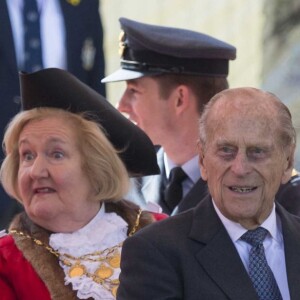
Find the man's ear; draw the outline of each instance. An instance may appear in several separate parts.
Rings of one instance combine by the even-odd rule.
[[[207,181],[207,172],[205,162],[205,157],[203,144],[202,146],[200,142],[198,142],[198,146],[199,160],[199,165],[201,174],[201,178],[205,181]]]
[[[189,88],[185,85],[178,85],[174,91],[174,95],[173,93],[175,107],[177,114],[180,114],[188,108],[191,103],[191,92]]]
[[[283,184],[287,183],[290,179],[295,171],[296,171],[294,168],[294,158],[295,146],[292,146],[290,152],[289,150],[289,155],[286,155],[285,161],[284,164],[284,168],[282,177],[281,182]]]

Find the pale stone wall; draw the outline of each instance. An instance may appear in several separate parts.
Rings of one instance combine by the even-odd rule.
[[[266,3],[264,9],[265,15],[264,41],[263,50],[262,87],[275,93],[290,108],[295,126],[296,126],[298,143],[296,159],[295,163],[298,170],[300,170],[300,4],[299,0],[274,0]]]

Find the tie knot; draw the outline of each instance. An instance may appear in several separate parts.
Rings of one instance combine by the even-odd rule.
[[[249,230],[244,234],[242,235],[241,239],[253,246],[257,246],[258,244],[262,243],[266,236],[268,232],[267,230],[261,227],[259,227],[254,230]]]
[[[182,186],[182,182],[186,177],[187,179],[187,174],[183,171],[181,167],[176,167],[171,170],[168,182],[165,189],[164,194],[164,200],[167,205],[167,206],[171,213],[181,200],[183,195]]]
[[[171,170],[169,178],[169,182],[180,183],[187,177],[187,175],[183,170],[181,167],[175,167]]]

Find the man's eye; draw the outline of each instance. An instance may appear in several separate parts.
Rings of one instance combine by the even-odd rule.
[[[255,147],[256,148],[252,148],[248,150],[248,156],[256,158],[264,156],[266,152],[265,151],[264,149]]]
[[[232,147],[228,146],[221,146],[220,148],[219,146],[218,152],[219,156],[224,159],[226,160],[230,160],[233,159],[236,153],[236,149]]]
[[[264,150],[259,148],[256,148],[252,151],[255,153],[264,153]]]
[[[223,146],[225,147],[223,147],[219,150],[222,150],[220,151],[226,154],[230,154],[234,152],[234,149],[231,147]]]
[[[134,94],[138,91],[136,89],[132,88],[131,88],[128,90],[130,94]]]

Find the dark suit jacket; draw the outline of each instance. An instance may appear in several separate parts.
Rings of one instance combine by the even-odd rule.
[[[208,196],[195,208],[162,221],[150,225],[126,240],[123,246],[122,252],[120,286],[118,290],[117,300],[172,300],[224,300],[253,300],[257,299],[253,286],[236,249],[213,207],[210,197]],[[291,299],[298,300],[300,293],[299,277],[300,271],[300,218],[292,215],[278,204],[277,212],[281,220],[284,240],[287,275]]]
[[[288,183],[280,186],[279,190],[276,195],[276,198],[277,202],[281,204],[286,210],[295,215],[300,216],[300,176],[298,175],[294,175],[289,181]]]
[[[65,23],[66,37],[67,69],[81,80],[105,96],[105,87],[100,81],[104,76],[104,57],[102,44],[103,34],[102,26],[99,14],[99,1],[95,0],[81,1],[80,5],[74,6],[63,0],[59,0],[60,2]],[[14,48],[14,44],[12,32],[7,6],[5,0],[0,0],[0,18],[1,22],[0,29],[0,101],[1,105],[0,116],[0,141],[2,142],[4,129],[9,121],[20,109],[20,94],[19,87],[18,70]],[[7,225],[7,221],[11,219],[12,216],[10,212],[14,211],[18,211],[14,202],[10,200],[0,186],[0,229]],[[93,65],[91,69],[86,69],[86,65],[84,65],[81,59],[81,55],[87,51],[90,40],[95,48],[95,57]],[[0,162],[4,156],[0,149]]]

